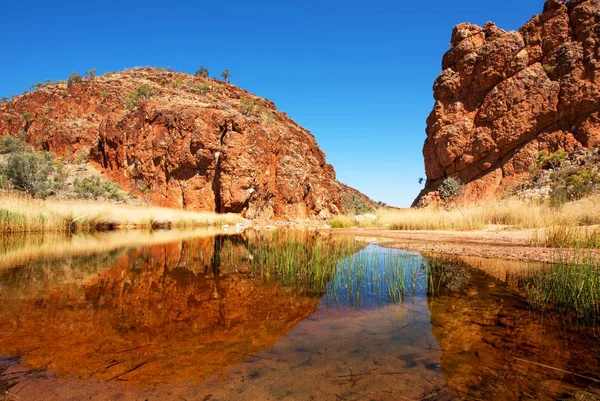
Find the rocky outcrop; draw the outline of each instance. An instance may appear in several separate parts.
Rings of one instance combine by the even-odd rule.
[[[423,206],[436,201],[439,195],[436,190],[446,177],[455,176],[466,184],[466,198],[471,200],[499,196],[508,182],[523,180],[541,150],[555,151],[559,149],[571,151],[581,147],[592,147],[600,142],[600,4],[599,0],[547,0],[541,14],[535,16],[517,32],[503,30],[489,22],[482,27],[466,23],[458,24],[452,32],[451,49],[443,56],[441,73],[433,85],[435,105],[427,121],[427,137],[423,150],[427,180],[425,188],[415,201],[414,206]]]
[[[336,181],[334,168],[326,163],[324,154],[318,146],[313,135],[276,109],[273,103],[222,81],[157,69],[144,68],[77,80],[70,83],[54,83],[0,105],[0,135],[24,135],[28,143],[66,157],[87,158],[108,177],[125,188],[141,194],[150,204],[185,209],[240,213],[249,218],[325,218],[345,212],[343,197],[346,187]]]

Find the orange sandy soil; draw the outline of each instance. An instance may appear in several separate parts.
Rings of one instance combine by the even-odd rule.
[[[350,229],[331,229],[325,230],[331,233],[358,236],[376,239],[380,245],[411,250],[426,253],[438,253],[450,255],[471,256],[538,262],[555,262],[558,258],[570,255],[574,250],[539,247],[531,246],[532,230],[519,230],[487,231],[482,230],[472,231],[417,230],[409,231],[393,231],[380,229],[352,228]],[[588,251],[600,258],[600,253],[595,249]]]

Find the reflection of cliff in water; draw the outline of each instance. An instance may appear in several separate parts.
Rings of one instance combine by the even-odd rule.
[[[500,400],[537,399],[554,400],[590,386],[599,386],[593,381],[562,372],[556,369],[594,378],[600,378],[600,344],[593,334],[587,334],[558,327],[550,321],[544,321],[541,316],[529,310],[524,300],[504,283],[476,269],[469,268],[462,260],[429,260],[432,271],[432,284],[435,295],[428,298],[433,333],[442,350],[441,368],[454,395],[470,399],[489,399]]]
[[[28,292],[31,296],[11,297],[14,292],[2,293],[0,301],[12,305],[2,309],[0,320],[0,355],[20,355],[30,368],[46,367],[61,374],[71,374],[103,380],[119,380],[147,384],[191,379],[198,380],[270,347],[297,324],[315,311],[320,299],[274,283],[267,284],[249,274],[247,238],[239,235],[196,239],[172,244],[147,247],[129,251],[85,283],[59,280],[43,283],[44,275],[38,272],[36,285],[46,290]],[[27,266],[19,270],[4,272],[0,277],[1,286],[28,285]],[[106,258],[87,257],[88,268]],[[237,261],[226,269],[220,268],[223,258]]]

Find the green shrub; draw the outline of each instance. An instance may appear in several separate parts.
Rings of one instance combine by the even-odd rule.
[[[554,182],[551,188],[550,197],[550,202],[553,207],[558,207],[569,201],[573,201],[578,200],[590,195],[598,189],[600,182],[600,175],[595,171],[585,168],[568,168],[556,173],[551,176]]]
[[[9,98],[5,96],[4,96],[0,99],[0,103],[5,103],[9,101]]]
[[[555,169],[562,165],[565,161],[568,154],[567,152],[562,150],[558,150],[554,153],[550,153],[545,150],[541,150],[538,155],[537,163],[540,168],[548,169],[549,168]]]
[[[8,135],[1,138],[0,141],[0,154],[7,154],[19,152],[24,152],[27,147],[25,143],[22,139]]]
[[[31,114],[27,111],[23,111],[22,113],[22,117],[26,124],[30,124],[32,122],[32,118]]]
[[[74,84],[78,82],[82,81],[82,77],[76,72],[74,72],[68,77],[67,82],[67,86],[70,87]]]
[[[458,199],[463,195],[464,186],[458,178],[452,177],[447,177],[441,184],[438,189],[441,199],[445,202],[447,202]]]
[[[209,72],[207,68],[203,66],[202,66],[195,72],[195,76],[199,76],[201,77],[208,78],[209,74]]]
[[[221,75],[224,81],[229,82],[229,77],[230,79],[231,74],[230,74],[228,69],[225,69],[222,73]]]
[[[86,75],[88,79],[93,80],[96,76],[96,68],[92,68],[86,72]]]
[[[346,214],[351,214],[358,215],[374,211],[372,207],[368,205],[364,198],[353,194],[343,194],[344,207]]]
[[[49,152],[37,152],[27,149],[28,150],[10,153],[7,164],[3,168],[3,173],[15,189],[26,192],[32,196],[37,197],[46,197],[52,194],[54,190],[54,183],[50,176],[54,170],[54,154]]]
[[[240,104],[241,102],[241,113],[245,116],[250,116],[261,112],[262,106],[260,103],[253,99],[246,98],[242,98]]]
[[[104,198],[119,201],[123,201],[124,199],[121,189],[118,185],[110,181],[102,179],[98,176],[94,176],[81,179],[76,179],[74,182],[74,188],[78,198],[91,199],[95,199]]]
[[[127,94],[125,101],[125,105],[126,109],[130,110],[135,108],[144,100],[150,99],[156,92],[153,88],[145,84],[143,84],[133,91]]]

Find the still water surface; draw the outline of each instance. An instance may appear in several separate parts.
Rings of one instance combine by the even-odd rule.
[[[600,371],[600,347],[593,333],[566,329],[529,310],[521,298],[501,281],[459,260],[437,260],[411,252],[358,243],[350,239],[306,233],[262,234],[252,232],[233,235],[213,235],[209,233],[122,233],[70,238],[33,238],[4,240],[0,265],[0,379],[9,399],[63,399],[338,400],[555,399],[596,387]]]

